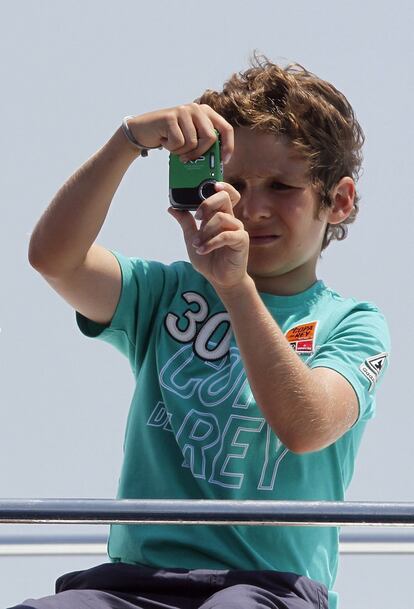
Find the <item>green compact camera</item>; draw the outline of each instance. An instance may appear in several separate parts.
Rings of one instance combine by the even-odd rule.
[[[215,183],[223,180],[223,167],[221,159],[220,142],[220,138],[217,131],[218,138],[211,148],[198,158],[184,163],[180,160],[179,156],[171,153],[169,159],[169,197],[171,206],[177,209],[195,211],[202,201],[215,193]]]

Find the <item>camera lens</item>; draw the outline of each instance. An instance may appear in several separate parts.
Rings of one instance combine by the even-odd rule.
[[[204,200],[216,193],[215,187],[215,183],[217,182],[213,181],[210,180],[205,182],[200,185],[199,190],[200,198]]]

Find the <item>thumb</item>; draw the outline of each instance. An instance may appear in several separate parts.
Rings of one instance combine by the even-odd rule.
[[[167,211],[170,215],[174,217],[180,225],[182,229],[186,243],[190,243],[191,244],[197,232],[197,227],[196,222],[193,216],[189,211],[178,210],[170,206]]]

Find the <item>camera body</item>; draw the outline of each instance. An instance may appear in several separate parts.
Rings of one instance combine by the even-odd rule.
[[[176,209],[196,211],[201,202],[216,192],[214,186],[216,182],[223,180],[223,167],[221,159],[220,146],[220,140],[219,135],[216,141],[209,150],[196,159],[183,163],[180,159],[178,155],[171,153],[169,160],[169,197],[171,206]]]

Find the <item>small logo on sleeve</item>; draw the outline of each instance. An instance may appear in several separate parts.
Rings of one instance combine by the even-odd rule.
[[[369,391],[371,391],[375,385],[384,367],[385,362],[388,356],[388,353],[383,352],[366,359],[361,365],[360,369],[363,375],[369,380],[370,384]]]
[[[296,353],[309,355],[313,353],[315,349],[315,341],[317,321],[314,321],[296,326],[287,331],[285,335],[289,343],[295,351]]]

